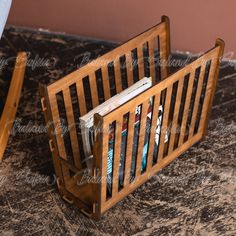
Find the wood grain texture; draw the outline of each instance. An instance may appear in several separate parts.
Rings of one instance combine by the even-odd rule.
[[[154,148],[155,144],[155,140],[156,130],[157,122],[159,111],[160,101],[161,95],[159,92],[154,98],[153,108],[152,113],[152,118],[150,131],[149,146],[148,150],[147,165],[147,173],[152,168],[153,160]]]
[[[94,72],[90,74],[89,77],[90,86],[92,97],[92,101],[93,107],[95,107],[99,105],[99,101],[98,90],[96,81],[95,72]]]
[[[209,83],[206,94],[206,101],[203,105],[203,115],[209,107],[215,84],[212,84],[212,78],[216,76],[216,68],[220,65],[216,63],[219,58],[219,45],[216,46],[200,57],[170,76],[168,63],[170,48],[169,21],[167,17],[163,17],[161,23],[84,66],[47,87],[47,90],[50,103],[50,108],[54,121],[59,120],[59,113],[58,108],[54,100],[57,93],[63,90],[66,95],[65,99],[67,119],[70,126],[74,123],[71,100],[68,97],[68,87],[76,83],[80,111],[80,115],[84,115],[87,112],[86,93],[82,80],[88,76],[91,87],[89,92],[93,105],[98,102],[99,90],[98,86],[95,86],[96,82],[95,72],[101,69],[103,92],[105,101],[111,97],[111,88],[108,67],[113,61],[114,65],[114,82],[116,86],[116,92],[121,91],[125,85],[122,84],[120,58],[125,56],[126,62],[127,82],[129,87],[134,81],[133,74],[133,70],[128,70],[132,64],[132,51],[137,48],[137,53],[139,73],[139,79],[143,78],[144,72],[149,70],[153,78],[154,83],[152,87],[107,114],[103,116],[95,115],[95,144],[93,152],[94,160],[90,175],[94,177],[100,177],[101,181],[92,185],[86,183],[84,192],[80,191],[69,171],[75,169],[65,163],[62,165],[62,169],[66,190],[89,204],[90,212],[85,213],[97,219],[106,211],[146,181],[152,175],[167,165],[201,139],[203,134],[202,129],[193,136],[191,131],[191,135],[184,141],[190,106],[196,69],[203,65],[205,61],[212,60],[212,70],[209,76]],[[160,100],[161,98],[164,111],[162,120],[160,137],[158,151],[158,160],[156,164],[152,166],[152,155],[154,147],[153,134],[149,135],[150,149],[148,155],[147,165],[147,170],[141,174],[143,149],[145,142],[147,119],[147,113],[149,106],[149,100],[154,97],[157,99],[154,103],[155,109],[151,126],[154,127],[157,119]],[[183,88],[183,81],[189,73],[190,75],[185,102],[178,146],[174,151],[175,135],[168,136],[168,143],[165,142],[168,129],[173,121],[174,127],[177,123],[180,101]],[[123,118],[127,113],[130,115],[129,119],[125,168],[124,185],[120,191],[118,181],[120,162],[121,146],[122,142],[121,135],[123,122]],[[137,146],[137,153],[135,175],[135,181],[129,182],[133,156],[134,125],[135,117],[134,109],[141,105],[142,107],[139,135]],[[108,191],[108,171],[107,166],[108,162],[109,142],[109,129],[110,125],[116,123],[115,134],[113,164],[113,173],[112,192]],[[145,68],[144,57],[144,45],[148,45],[148,51],[149,57],[154,57],[154,51],[156,47],[157,38],[159,38],[160,61],[165,63],[161,65],[161,78],[159,83],[155,83],[155,60],[149,60],[149,68]],[[59,134],[56,134],[57,144],[55,148],[62,154],[63,162],[67,161],[63,139],[60,136],[61,132],[59,128]],[[198,84],[196,102],[193,111],[193,123],[196,120],[197,104],[200,99],[202,82]],[[178,82],[177,94],[175,108],[171,106],[173,99],[173,85]],[[74,158],[79,158],[76,143],[72,143]],[[203,116],[199,126],[205,125],[207,117]],[[75,137],[75,130],[70,133],[71,140]],[[79,159],[76,164],[81,164]],[[168,145],[169,143],[169,149],[166,155]],[[201,78],[204,72],[201,71]],[[94,195],[93,197],[88,194]]]
[[[138,178],[141,174],[142,161],[143,149],[145,142],[146,127],[147,121],[147,117],[149,104],[149,100],[147,100],[143,103],[142,104],[142,108],[139,127],[138,142],[137,159],[136,163],[135,178],[137,177]]]
[[[48,138],[46,132],[41,134],[16,132],[15,136],[11,134],[0,168],[0,200],[1,224],[0,235],[58,235],[187,235],[235,235],[236,221],[235,215],[236,201],[234,194],[236,187],[234,183],[235,173],[235,134],[236,112],[235,93],[236,87],[236,64],[227,61],[222,63],[207,134],[204,140],[194,145],[173,162],[161,170],[155,175],[150,174],[147,182],[137,188],[125,198],[105,213],[99,221],[95,221],[82,214],[77,208],[84,209],[84,204],[66,190],[60,179],[60,192],[61,196],[67,195],[69,199],[74,201],[74,206],[66,202],[59,196],[54,177],[55,172],[53,168],[54,164],[48,145]],[[5,29],[0,48],[7,57],[14,57],[15,55],[12,45],[23,50],[38,54],[45,58],[52,57],[58,58],[57,67],[42,67],[38,69],[27,68],[20,102],[18,107],[17,120],[22,119],[23,125],[31,121],[38,126],[45,125],[39,102],[38,83],[49,84],[72,71],[77,70],[77,66],[74,60],[79,54],[82,58],[85,51],[89,51],[95,57],[113,49],[116,45],[106,42],[63,35],[59,35],[11,27]],[[189,59],[189,55],[172,54],[174,59],[183,62]],[[4,70],[0,81],[12,74]],[[32,181],[38,178],[44,181],[36,182]],[[14,65],[8,65],[13,69]]]
[[[169,140],[168,154],[169,154],[173,151],[175,140],[176,135],[178,128],[178,123],[177,125],[178,120],[180,107],[182,94],[184,81],[184,78],[183,78],[179,80],[178,84],[176,100],[175,106],[173,114],[173,119],[171,124],[170,141]]]
[[[69,88],[63,91],[63,96],[65,104],[66,110],[67,121],[69,125],[68,129],[69,129],[71,143],[75,165],[76,166],[78,170],[82,170],[81,160],[78,142],[76,127],[76,122],[74,117],[73,108]]]
[[[20,52],[22,53],[18,53],[12,77],[10,86],[7,97],[6,102],[4,106],[3,112],[0,117],[0,162],[2,161],[3,155],[6,148],[9,136],[10,133],[14,122],[20,98],[24,77],[26,67],[27,63],[27,56],[26,52]]]
[[[133,148],[132,150],[133,144],[134,132],[135,114],[135,108],[129,113],[128,130],[127,142],[126,153],[125,168],[125,172],[124,187],[125,187],[129,184],[130,180],[130,173],[132,158],[132,154]]]

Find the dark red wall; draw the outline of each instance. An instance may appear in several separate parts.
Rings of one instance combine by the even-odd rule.
[[[205,51],[214,44],[216,38],[220,37],[226,41],[226,52],[235,52],[236,46],[235,28],[236,22],[236,0],[230,0],[225,1],[219,0],[197,0],[199,1],[183,0],[174,1],[166,0],[14,0],[8,23],[16,25],[26,26],[49,29],[53,31],[65,32],[79,35],[99,38],[122,42],[152,26],[159,22],[161,15],[165,14],[169,16],[171,20],[171,33],[172,49],[185,51],[198,52]]]

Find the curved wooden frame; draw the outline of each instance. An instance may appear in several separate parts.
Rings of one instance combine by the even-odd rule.
[[[26,52],[20,52],[17,56],[15,65],[12,78],[9,89],[6,101],[4,107],[3,112],[0,118],[0,161],[2,161],[3,155],[7,145],[8,140],[15,118],[20,98],[23,83],[25,71],[27,60],[27,56]]]

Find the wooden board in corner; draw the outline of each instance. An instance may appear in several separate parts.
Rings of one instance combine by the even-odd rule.
[[[2,161],[3,155],[6,148],[11,129],[14,122],[19,102],[23,83],[27,61],[27,56],[26,52],[20,52],[17,56],[15,65],[11,82],[7,97],[3,109],[2,113],[0,115],[0,161]]]

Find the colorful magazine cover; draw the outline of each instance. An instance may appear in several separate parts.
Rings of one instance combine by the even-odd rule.
[[[113,122],[110,126],[108,154],[107,175],[107,185],[108,195],[111,194],[112,184],[113,163],[114,157],[114,151],[115,129],[115,125]],[[121,154],[120,154],[119,177],[118,179],[119,183],[119,187],[122,187],[124,182],[125,163],[126,151],[127,138],[128,116],[124,116],[124,119],[122,127]],[[134,129],[133,151],[132,156],[131,167],[131,171],[130,175],[131,179],[135,177],[136,165],[136,160],[138,148],[138,142],[140,125],[141,107],[139,105],[136,109]],[[142,156],[142,160],[141,171],[142,172],[146,170],[149,142],[152,114],[153,107],[152,106],[153,102],[151,98],[150,101],[147,115],[146,128],[145,138]],[[157,123],[155,137],[154,156],[157,151],[159,142],[163,113],[163,109],[162,105],[159,107]],[[165,142],[169,141],[168,140],[168,136],[166,134]]]

